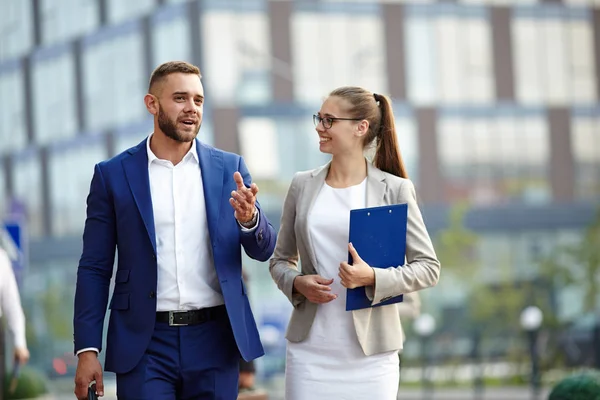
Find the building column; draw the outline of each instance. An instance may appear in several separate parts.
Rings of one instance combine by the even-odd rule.
[[[566,108],[560,107],[555,108],[549,108],[547,114],[550,138],[550,163],[549,176],[552,190],[553,200],[556,202],[568,202],[574,200],[574,192],[575,172],[571,139],[570,111]]]
[[[406,100],[407,96],[406,79],[406,53],[404,29],[405,27],[405,19],[404,4],[382,3],[384,25],[386,66],[388,81],[389,93],[392,98],[398,100]]]
[[[272,93],[274,102],[293,102],[294,96],[294,80],[292,64],[291,47],[291,34],[290,30],[293,7],[293,2],[283,1],[268,1],[269,23],[272,54],[271,79],[272,83]]]
[[[437,134],[437,110],[433,107],[423,107],[415,109],[415,115],[417,123],[419,154],[419,186],[418,191],[420,200],[425,204],[437,204],[443,202],[443,180],[440,169]]]
[[[218,148],[230,152],[240,154],[240,149],[238,128],[239,110],[233,106],[231,107],[215,107],[213,110],[212,115],[214,130],[214,145]]]
[[[499,101],[514,101],[515,97],[515,84],[513,62],[512,35],[511,34],[511,9],[508,7],[490,7],[491,16],[492,38],[493,63],[496,99]]]

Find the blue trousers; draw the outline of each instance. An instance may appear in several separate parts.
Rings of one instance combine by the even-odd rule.
[[[117,395],[120,400],[185,400],[189,399],[200,400],[236,400],[238,395],[238,383],[240,354],[234,339],[230,324],[226,316],[200,324],[177,327],[157,322],[150,344],[139,364],[131,371],[125,374],[117,374]]]

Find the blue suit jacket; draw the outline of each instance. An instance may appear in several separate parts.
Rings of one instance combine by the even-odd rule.
[[[74,337],[75,351],[89,347],[102,348],[102,335],[109,294],[109,285],[113,270],[116,249],[118,249],[118,268],[116,272],[107,339],[105,369],[118,373],[126,373],[136,366],[147,348],[154,329],[156,313],[157,268],[155,230],[149,180],[146,140],[109,160],[96,165],[87,202],[87,216],[83,237],[83,250],[77,273],[77,282],[74,306]],[[241,244],[249,257],[265,262],[273,253],[277,234],[262,211],[259,226],[252,232],[242,232],[234,217],[229,201],[231,191],[237,188],[232,174],[239,170],[247,186],[251,183],[251,177],[243,160],[239,155],[224,152],[196,141],[204,189],[208,226],[216,271],[237,345],[244,359],[251,360],[264,354],[241,274]]]

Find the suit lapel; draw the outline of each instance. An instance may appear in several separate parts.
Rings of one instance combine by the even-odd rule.
[[[222,154],[204,145],[200,142],[196,141],[197,147],[197,151],[199,159],[203,186],[210,240],[214,244],[217,238],[218,232],[220,209],[223,187],[223,180],[224,168]]]
[[[147,231],[155,253],[156,253],[156,239],[149,179],[148,162],[148,156],[145,150],[147,138],[137,146],[129,150],[131,156],[123,159],[122,163],[129,186]]]

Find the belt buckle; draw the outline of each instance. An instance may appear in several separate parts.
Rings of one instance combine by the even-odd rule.
[[[169,311],[169,326],[185,326],[189,325],[186,323],[175,323],[174,320],[174,315],[177,314],[181,313],[185,313],[185,311]]]

